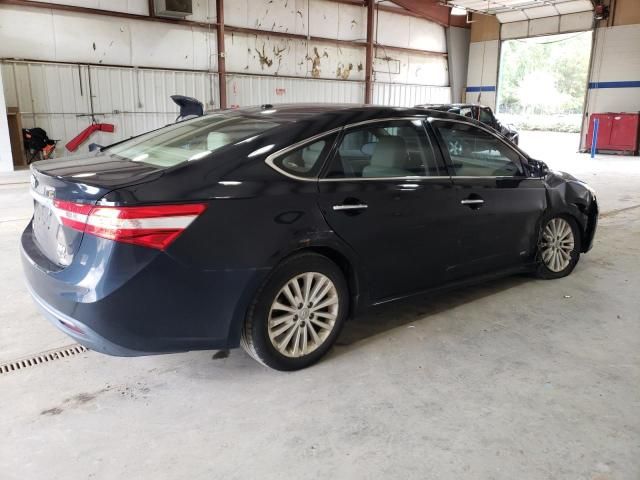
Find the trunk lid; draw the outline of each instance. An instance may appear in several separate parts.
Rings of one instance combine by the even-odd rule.
[[[108,155],[102,154],[93,157],[42,161],[31,165],[31,193],[34,200],[34,212],[32,224],[34,242],[45,257],[60,268],[70,265],[80,246],[83,236],[82,232],[64,225],[61,220],[60,209],[55,205],[61,202],[70,202],[87,206],[93,206],[105,195],[112,190],[126,186],[153,180],[162,174],[162,169],[151,165],[118,159]]]

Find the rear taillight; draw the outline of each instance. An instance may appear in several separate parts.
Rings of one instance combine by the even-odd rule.
[[[206,204],[182,204],[124,207],[94,206],[59,200],[54,200],[54,208],[63,225],[86,233],[120,242],[129,243],[162,250],[166,249],[206,208]]]

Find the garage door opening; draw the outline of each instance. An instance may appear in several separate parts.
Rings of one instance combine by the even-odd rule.
[[[592,31],[521,39],[507,40],[502,43],[498,87],[497,110],[502,120],[515,126],[520,131],[523,148],[535,149],[543,137],[547,148],[550,140],[554,142],[554,149],[575,152],[579,146],[591,51]]]

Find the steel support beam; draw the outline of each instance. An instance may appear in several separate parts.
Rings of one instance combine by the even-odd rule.
[[[367,21],[365,66],[365,104],[372,104],[373,84],[373,69],[374,47],[374,23],[375,5],[374,0],[367,0]]]
[[[216,31],[217,35],[218,67],[219,93],[219,101],[220,109],[227,109],[226,68],[225,34],[224,13],[224,0],[216,0],[216,16],[217,26]]]

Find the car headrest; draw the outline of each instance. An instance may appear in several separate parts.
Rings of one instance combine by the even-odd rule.
[[[370,163],[371,166],[393,168],[404,168],[407,158],[407,153],[406,144],[403,138],[395,136],[384,136],[379,138],[379,140],[375,147]]]

